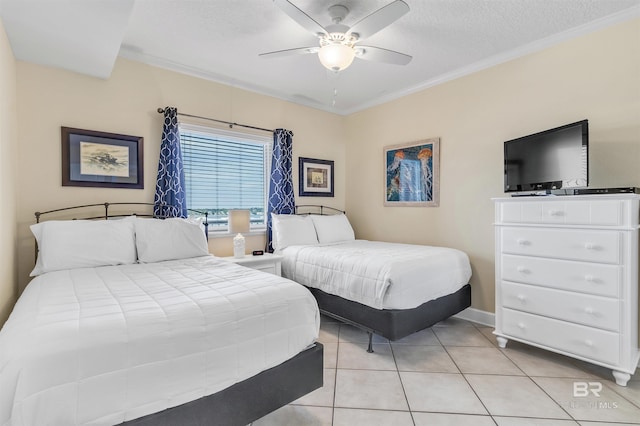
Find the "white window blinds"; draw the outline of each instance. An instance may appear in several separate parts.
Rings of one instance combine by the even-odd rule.
[[[190,209],[205,210],[209,212],[209,222],[215,231],[215,227],[226,228],[228,223],[228,209],[250,209],[252,227],[265,226],[266,201],[268,189],[268,174],[272,143],[269,138],[253,135],[185,125],[180,126],[180,136],[185,176],[185,188],[187,205]]]

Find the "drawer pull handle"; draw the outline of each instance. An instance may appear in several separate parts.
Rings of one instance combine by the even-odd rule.
[[[523,266],[519,266],[516,268],[517,272],[522,273],[527,273],[529,272],[527,268]]]
[[[517,324],[520,329],[524,330],[525,328],[525,327],[524,323],[521,322]]]
[[[549,213],[552,216],[563,216],[563,211],[561,210],[550,210]]]
[[[586,346],[591,347],[593,347],[594,343],[592,340],[585,340],[585,342]]]
[[[520,238],[518,239],[517,240],[517,244],[521,246],[525,246],[530,244],[530,242],[529,241],[525,239]]]
[[[587,242],[586,244],[585,242],[585,248],[588,250],[595,250],[597,249],[597,245],[596,244],[591,242]]]
[[[527,298],[523,295],[518,295],[517,298],[519,301],[524,302],[526,299]]]
[[[596,281],[594,276],[592,275],[586,275],[585,277],[585,281],[592,283],[594,283]]]
[[[594,312],[593,308],[589,307],[588,307],[586,308],[585,309],[585,313],[589,315],[593,315],[594,313]]]

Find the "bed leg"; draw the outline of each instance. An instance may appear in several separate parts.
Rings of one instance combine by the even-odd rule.
[[[372,342],[373,334],[372,332],[368,332],[368,335],[369,339],[367,352],[369,353],[373,353],[374,352],[372,346]]]

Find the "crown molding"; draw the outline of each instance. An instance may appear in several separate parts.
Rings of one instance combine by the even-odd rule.
[[[640,17],[640,5],[638,5],[562,32],[530,43],[509,51],[498,54],[472,64],[441,75],[406,89],[387,94],[352,108],[340,109],[330,105],[326,105],[296,96],[287,96],[260,86],[238,81],[212,72],[178,63],[150,55],[122,46],[119,55],[124,58],[180,73],[272,97],[285,101],[339,115],[345,116],[393,101],[398,99],[456,79],[472,74],[551,47],[561,43],[614,25]]]
[[[163,69],[229,86],[278,99],[296,104],[337,114],[342,115],[332,107],[294,96],[286,96],[260,86],[242,82],[199,68],[189,66],[162,58],[142,53],[126,46],[122,46],[120,52],[119,57]]]
[[[509,51],[498,54],[472,64],[441,75],[409,88],[389,94],[348,110],[343,111],[342,115],[348,115],[404,97],[424,90],[498,65],[534,53],[538,52],[569,40],[592,33],[605,28],[640,17],[640,5],[638,5],[574,28],[530,43]]]

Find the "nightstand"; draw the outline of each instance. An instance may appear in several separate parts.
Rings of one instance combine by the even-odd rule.
[[[227,257],[223,257],[223,259],[227,260],[246,267],[270,273],[281,277],[281,264],[283,256],[269,253],[255,256],[253,255],[247,255],[243,258]]]

